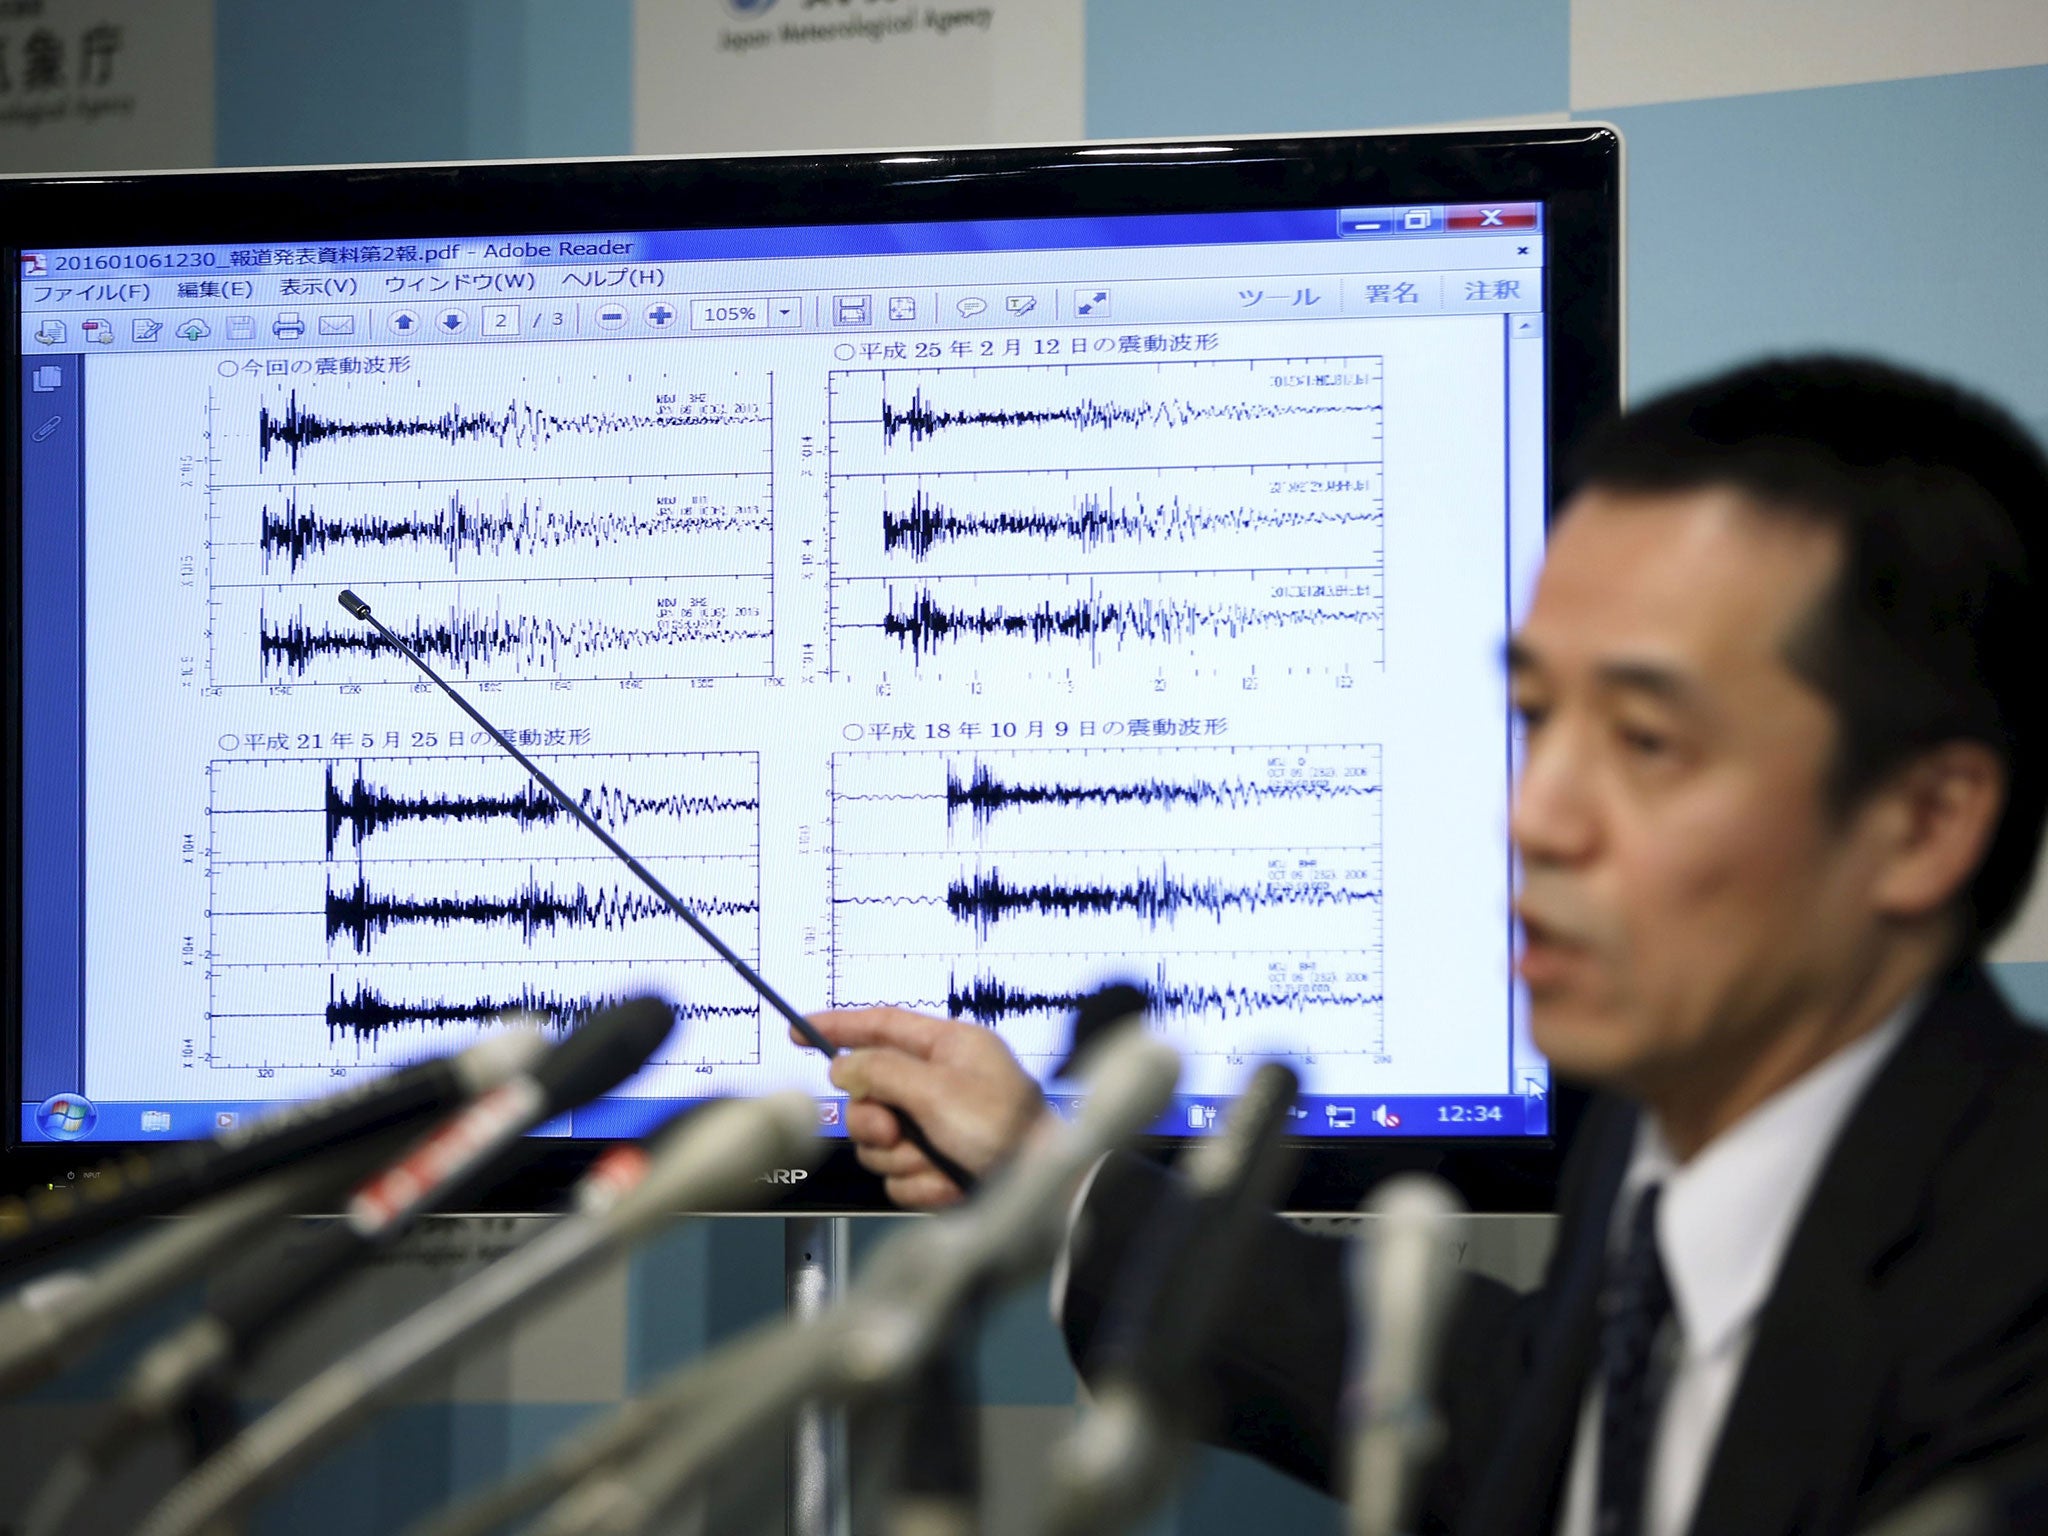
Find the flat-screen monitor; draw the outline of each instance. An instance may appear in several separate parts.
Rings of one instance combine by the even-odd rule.
[[[542,1169],[573,1167],[579,1145],[640,1134],[694,1099],[806,1085],[831,1136],[845,1108],[816,1057],[688,929],[375,632],[336,604],[351,587],[800,1008],[900,1004],[993,1028],[1037,1071],[1060,1059],[1074,1002],[1112,978],[1136,983],[1187,1066],[1161,1138],[1207,1134],[1252,1063],[1277,1053],[1302,1074],[1296,1129],[1313,1150],[1297,1204],[1348,1199],[1388,1162],[1434,1160],[1485,1200],[1537,1200],[1562,1127],[1514,980],[1507,814],[1515,757],[1501,648],[1542,553],[1553,462],[1618,397],[1618,143],[1605,127],[796,157],[405,167],[16,180],[0,186],[8,329],[5,1031],[13,1183],[66,1176],[107,1149],[193,1138],[479,1036],[513,1008],[563,1031],[609,1000],[652,987],[672,998],[678,1028],[647,1071],[546,1130]],[[821,1204],[874,1200],[841,1154],[810,1185]]]

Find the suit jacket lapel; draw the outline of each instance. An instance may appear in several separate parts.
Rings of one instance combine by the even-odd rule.
[[[1634,1144],[1637,1114],[1612,1104],[1596,1129],[1590,1117],[1585,1133],[1598,1138],[1589,1150],[1590,1172],[1571,1225],[1549,1283],[1553,1296],[1545,1327],[1534,1348],[1530,1374],[1504,1424],[1497,1447],[1459,1525],[1461,1536],[1546,1536],[1552,1529],[1597,1340],[1597,1308],[1613,1208]]]
[[[1815,1507],[1822,1488],[1854,1489],[1859,1469],[1849,1463],[1867,1453],[1884,1352],[1874,1302],[1873,1281],[1884,1257],[1920,1223],[1930,1180],[1948,1143],[1988,1091],[2000,1066],[1979,1021],[2005,1012],[1981,969],[1970,963],[1944,980],[1858,1105],[1825,1163],[1763,1310],[1691,1523],[1695,1536],[1738,1530],[1758,1536],[1834,1523],[1829,1512]]]

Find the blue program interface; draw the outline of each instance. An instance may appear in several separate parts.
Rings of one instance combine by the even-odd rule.
[[[1187,1067],[1164,1132],[1204,1132],[1258,1058],[1279,1053],[1300,1069],[1304,1136],[1546,1135],[1548,1084],[1514,982],[1508,809],[1514,760],[1501,647],[1542,555],[1546,470],[1543,208],[1510,204],[354,242],[30,250],[22,256],[24,1138],[138,1141],[198,1137],[348,1080],[469,1043],[516,1011],[554,1032],[641,988],[671,998],[678,1028],[637,1079],[550,1129],[574,1137],[637,1135],[686,1099],[806,1086],[829,1134],[842,1113],[823,1067],[661,904],[377,634],[336,605],[352,587],[800,1008],[899,1004],[980,1022],[1042,1073],[1061,1058],[1073,1002],[1109,979],[1135,982]]]

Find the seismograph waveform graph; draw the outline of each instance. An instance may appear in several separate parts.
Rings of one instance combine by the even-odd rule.
[[[764,676],[774,673],[773,377],[763,373],[546,372],[485,383],[459,358],[433,384],[416,374],[295,381],[245,396],[226,385],[208,399],[210,672],[216,686],[411,684],[363,626],[340,619],[334,597],[343,586],[357,587],[399,631],[470,679],[494,681]]]
[[[467,679],[498,681],[510,679],[746,675],[748,646],[764,657],[773,632],[767,593],[735,593],[709,583],[665,581],[595,585],[594,611],[583,610],[576,583],[521,582],[521,599],[543,591],[550,600],[569,594],[577,611],[546,615],[517,611],[502,592],[473,607],[458,586],[445,608],[410,618],[397,611],[398,598],[379,603],[388,622],[414,651]],[[273,614],[266,606],[257,608],[255,645],[263,679],[272,682],[347,680],[380,663],[392,675],[406,665],[383,634],[330,608],[310,610],[302,601]]]
[[[912,480],[907,502],[894,506],[885,498],[903,488],[882,478],[873,488],[883,561],[905,569],[938,573],[968,563],[1065,564],[1077,552],[1092,563],[1113,566],[1119,554],[1132,561],[1154,556],[1196,553],[1217,564],[1242,559],[1277,536],[1288,540],[1291,552],[1341,564],[1378,549],[1377,474],[1256,482],[1254,472],[1211,469],[1179,474],[1163,470],[1134,473],[1123,486],[1105,477],[1098,488],[1077,488],[1071,471],[1027,471],[979,476],[969,489]],[[1197,479],[1204,488],[1200,498],[1159,487],[1157,481]],[[863,487],[855,483],[846,492],[848,505],[858,505]]]
[[[654,985],[673,1000],[683,1029],[666,1044],[658,1065],[748,1065],[760,1060],[759,1003],[678,921],[501,755],[445,754],[216,760],[210,767],[210,1057],[216,1065],[345,1066],[371,1059],[387,1063],[460,1047],[513,1007],[562,1029],[611,1001]],[[730,944],[751,958],[759,953],[759,765],[755,753],[559,753],[540,760],[600,823],[628,838],[644,861]]]
[[[832,671],[849,678],[1002,674],[1012,678],[1157,676],[1169,668],[1207,677],[1250,669],[1358,671],[1384,664],[1384,370],[1379,356],[846,370],[832,375],[829,485]]]
[[[1072,1000],[1110,978],[1146,978],[1159,1021],[1185,1053],[1222,1058],[1280,1049],[1296,1056],[1384,1055],[1382,781],[1377,745],[1267,747],[1187,746],[842,752],[833,761],[833,1001],[847,1007],[895,998],[991,1025],[1034,1064],[1058,1057]]]
[[[732,569],[762,562],[773,519],[752,476],[664,476],[582,485],[537,482],[511,489],[486,483],[421,488],[348,486],[302,492],[292,488],[253,488],[238,500],[253,505],[254,542],[225,545],[216,558],[224,579],[258,582],[309,579],[325,571],[343,581],[415,580],[426,570],[474,580],[518,578],[543,561],[551,574],[593,576],[635,565],[685,570],[701,562]]]
[[[587,1021],[591,1015],[627,1001],[632,992],[566,992],[526,984],[489,996],[387,998],[369,983],[360,980],[346,993],[332,979],[324,1019],[331,1041],[343,1039],[378,1044],[388,1037],[408,1030],[489,1029],[507,1012],[521,1013],[551,1035],[565,1034]],[[705,1023],[752,1017],[755,1004],[706,1004],[670,999],[670,1012],[678,1028],[696,1033]]]
[[[535,453],[564,438],[610,439],[639,434],[701,432],[767,424],[767,406],[756,400],[696,401],[689,407],[641,409],[593,407],[564,409],[514,397],[502,407],[470,408],[458,403],[439,410],[396,403],[381,417],[347,405],[326,407],[302,399],[294,386],[279,407],[267,400],[257,406],[254,440],[260,467],[268,469],[275,450],[282,449],[294,477],[299,473],[302,452],[321,445],[433,442],[452,447],[469,444]]]
[[[1334,397],[1261,400],[1190,398],[1167,391],[1156,397],[1126,376],[1124,394],[1099,397],[1086,393],[1030,403],[995,403],[957,407],[933,403],[915,386],[907,403],[894,403],[885,391],[881,401],[879,422],[884,447],[929,445],[943,433],[992,428],[1019,431],[1048,428],[1098,433],[1299,423],[1357,414],[1369,408],[1353,400]],[[1107,369],[1134,365],[1061,366],[1061,375],[1070,379],[1095,373],[1108,378]],[[1153,365],[1152,372],[1172,365]]]
[[[1263,571],[1204,574],[1198,584],[1182,572],[1120,577],[982,578],[970,584],[878,583],[870,588],[878,615],[872,625],[919,671],[959,647],[981,652],[992,642],[1010,642],[1056,654],[1052,664],[1097,669],[1127,658],[1156,671],[1161,653],[1199,652],[1245,640],[1324,640],[1354,630],[1376,641],[1383,621],[1381,584],[1370,573]]]

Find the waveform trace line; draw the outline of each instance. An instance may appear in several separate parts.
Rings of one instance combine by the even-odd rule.
[[[1093,653],[1106,638],[1119,650],[1132,641],[1178,646],[1199,639],[1238,639],[1249,633],[1330,625],[1378,626],[1384,617],[1378,605],[1356,608],[1327,607],[1317,601],[1302,607],[1242,602],[1203,602],[1186,598],[1122,598],[1099,596],[1092,580],[1087,595],[1065,604],[1046,599],[1033,606],[1013,608],[1003,604],[955,607],[936,596],[930,586],[919,586],[907,605],[899,606],[893,582],[887,587],[886,610],[878,623],[842,622],[838,628],[875,629],[919,664],[943,643],[958,643],[962,639],[1022,639],[1041,644],[1058,639],[1083,643]]]
[[[1206,1016],[1227,1020],[1276,1009],[1299,1011],[1309,1008],[1367,1009],[1384,1005],[1384,993],[1378,988],[1339,991],[1319,984],[1283,985],[1272,983],[1180,983],[1169,978],[1167,966],[1158,965],[1140,985],[1152,1013],[1158,1020]],[[944,1006],[949,1017],[970,1019],[994,1027],[1019,1016],[1069,1013],[1093,988],[1039,988],[1013,985],[979,969],[964,984],[956,972],[949,972]]]
[[[1074,785],[1051,780],[1035,783],[1013,783],[1000,778],[985,762],[977,761],[968,780],[963,783],[954,764],[948,763],[945,799],[948,828],[964,810],[978,833],[984,830],[1000,811],[1029,807],[1122,806],[1136,805],[1174,807],[1212,805],[1232,810],[1273,801],[1323,800],[1376,796],[1381,792],[1377,779],[1306,779],[1259,782],[1238,778],[1216,781],[1198,777],[1177,781],[1154,776],[1121,783]]]
[[[894,467],[873,470],[834,469],[832,477],[836,480],[915,478],[921,480],[967,477],[976,479],[1000,475],[1136,475],[1208,471],[1262,471],[1284,469],[1311,470],[1345,468],[1364,463],[1378,467],[1378,461],[1351,458],[1334,460],[1238,461],[1207,459],[1194,462],[1157,463],[1153,462],[1093,466],[1084,470],[1064,467],[1016,466],[968,466],[956,468],[920,467],[913,471]]]
[[[466,441],[490,439],[500,448],[536,449],[564,434],[605,436],[647,430],[764,425],[771,419],[765,407],[711,409],[672,414],[595,411],[558,413],[515,399],[502,411],[466,411],[458,405],[432,417],[386,417],[346,420],[301,407],[296,390],[291,391],[284,412],[274,416],[267,401],[258,407],[257,438],[259,465],[267,468],[273,447],[281,445],[289,452],[291,472],[296,475],[302,452],[317,445],[360,438],[433,438],[451,446]]]
[[[325,769],[326,846],[330,859],[343,826],[349,828],[352,844],[359,850],[371,835],[402,823],[510,820],[524,833],[536,826],[552,826],[567,815],[555,800],[528,781],[509,794],[397,794],[366,781],[360,759],[346,793],[337,786],[332,762]],[[580,792],[579,802],[598,822],[616,830],[638,816],[654,814],[680,819],[726,813],[760,812],[759,796],[675,793],[645,796],[602,784]]]
[[[504,896],[444,896],[414,897],[374,892],[360,873],[351,887],[338,892],[329,881],[323,914],[328,944],[345,934],[358,954],[366,953],[396,925],[427,924],[442,928],[459,923],[512,926],[529,948],[543,928],[550,934],[559,926],[582,926],[618,931],[638,922],[673,919],[666,904],[653,896],[603,883],[593,892],[580,882],[565,894],[532,874],[519,890]],[[700,897],[689,904],[701,916],[759,915],[759,900]],[[265,913],[221,915],[289,915]]]
[[[1193,542],[1210,533],[1261,531],[1286,533],[1331,526],[1360,526],[1384,521],[1381,510],[1269,509],[1248,504],[1212,509],[1184,503],[1178,494],[1148,504],[1142,494],[1127,498],[1119,508],[1114,490],[1076,495],[1068,513],[1032,507],[966,513],[937,501],[918,485],[903,512],[880,509],[883,553],[905,550],[913,561],[924,562],[936,544],[980,537],[1025,536],[1043,540],[1070,539],[1089,551],[1119,542]]]
[[[1175,428],[1205,425],[1215,421],[1248,422],[1365,414],[1379,415],[1379,403],[1302,401],[1201,403],[1183,398],[1122,402],[1085,396],[1071,403],[1041,408],[950,409],[934,406],[917,386],[907,407],[899,409],[889,401],[885,384],[879,416],[871,421],[880,427],[884,449],[893,447],[898,436],[907,436],[910,449],[946,430],[974,427],[1028,427],[1066,424],[1081,432],[1120,428]],[[870,423],[843,419],[837,425]]]
[[[986,940],[997,923],[1028,915],[1077,918],[1130,914],[1154,930],[1177,921],[1185,913],[1205,913],[1220,925],[1228,915],[1281,907],[1328,907],[1380,902],[1380,889],[1352,889],[1328,879],[1239,881],[1180,876],[1162,862],[1156,874],[1142,875],[1128,881],[1007,881],[998,865],[951,880],[942,899],[948,914]],[[936,904],[941,897],[844,897],[850,904]]]
[[[617,623],[597,618],[551,618],[452,607],[445,621],[416,620],[403,638],[416,650],[459,667],[466,678],[478,666],[509,658],[516,668],[561,672],[565,657],[574,660],[611,653],[680,645],[771,639],[773,630],[765,617],[752,621],[715,614],[692,618],[692,610],[670,610],[675,617],[650,624]],[[281,626],[273,628],[266,609],[258,612],[258,646],[263,676],[280,670],[302,678],[321,657],[375,657],[393,649],[375,629],[309,623],[302,608]]]
[[[298,491],[376,487],[381,488],[399,487],[418,488],[440,485],[505,484],[524,486],[582,484],[712,478],[718,479],[773,478],[769,470],[706,469],[551,475],[511,475],[499,476],[470,474],[436,477],[405,476],[374,478],[348,478],[320,479],[295,476],[291,484]],[[211,491],[276,491],[277,481],[212,481],[208,487]]]
[[[258,545],[263,572],[269,572],[275,559],[281,559],[294,576],[308,562],[332,548],[384,547],[407,543],[442,556],[452,568],[460,572],[463,553],[532,555],[569,545],[602,546],[681,533],[758,532],[772,527],[772,515],[764,505],[747,511],[676,506],[617,513],[586,513],[554,510],[538,497],[528,496],[516,505],[508,494],[495,512],[472,507],[457,489],[444,504],[397,514],[325,515],[288,494],[277,511],[266,498],[260,509]]]
[[[347,1034],[360,1041],[374,1038],[394,1029],[486,1025],[506,1022],[502,1016],[511,1010],[539,1016],[550,1030],[564,1034],[598,1012],[625,1000],[624,991],[572,995],[526,984],[506,996],[453,1000],[430,998],[409,1000],[387,998],[377,989],[358,980],[350,994],[342,994],[336,981],[330,976],[329,999],[322,1015],[331,1042]],[[678,1026],[720,1019],[757,1018],[760,1012],[758,999],[742,1003],[669,1002],[670,1014]]]

